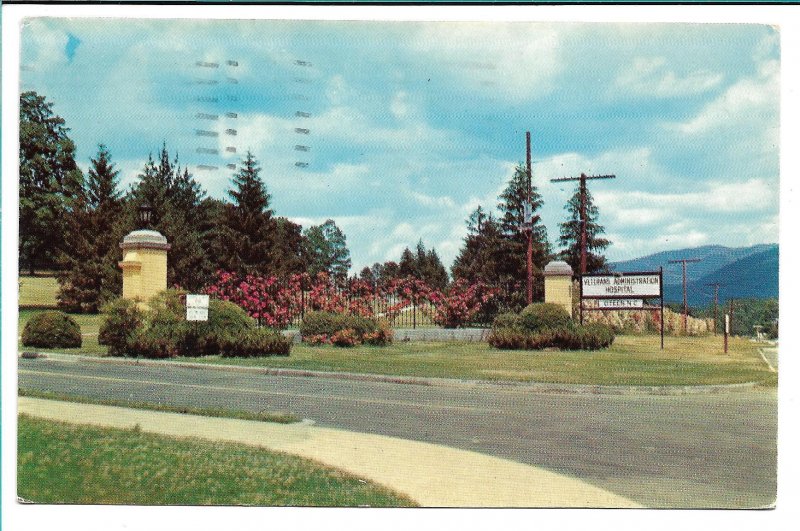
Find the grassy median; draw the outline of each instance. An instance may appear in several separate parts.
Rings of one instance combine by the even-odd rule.
[[[389,490],[340,471],[305,459],[257,448],[227,443],[215,443],[192,439],[179,439],[142,433],[138,431],[80,426],[36,419],[21,414],[18,431],[18,495],[27,501],[42,503],[166,505],[333,506],[363,506],[382,507],[413,506],[413,501]]]

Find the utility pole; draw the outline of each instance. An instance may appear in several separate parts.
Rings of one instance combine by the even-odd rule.
[[[532,191],[531,147],[531,139],[530,132],[526,132],[526,161],[527,183],[527,203],[524,209],[524,223],[526,227],[527,235],[527,253],[526,257],[527,267],[527,305],[532,304],[532,296],[533,292],[532,287],[533,274],[532,251]]]
[[[688,330],[687,322],[688,318],[687,290],[686,269],[686,264],[689,263],[700,262],[702,259],[694,258],[681,258],[683,259],[669,260],[668,263],[682,263],[683,292],[683,331],[685,335]]]
[[[591,176],[581,173],[580,177],[568,177],[551,179],[551,182],[580,181],[580,215],[581,237],[580,250],[581,248],[580,267],[581,276],[587,273],[587,231],[586,194],[587,192],[586,181],[594,179],[611,179],[617,177],[614,175],[597,175]]]
[[[717,336],[717,331],[718,307],[718,298],[719,288],[725,285],[718,282],[713,283],[709,283],[705,285],[714,287],[714,335]]]

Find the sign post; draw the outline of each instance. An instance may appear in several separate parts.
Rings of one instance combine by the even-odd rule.
[[[187,294],[186,297],[186,317],[187,321],[208,321],[209,295]]]
[[[660,299],[661,344],[663,350],[664,326],[663,286],[663,267],[655,272],[638,272],[607,274],[590,274],[581,276],[580,289],[580,310],[582,324],[584,311],[632,310],[655,310],[659,307],[645,306],[645,299],[652,299],[656,298]],[[585,307],[584,300],[597,300],[597,307]]]
[[[726,313],[725,316],[724,340],[724,353],[727,354],[728,352],[728,338],[730,331],[730,315]]]

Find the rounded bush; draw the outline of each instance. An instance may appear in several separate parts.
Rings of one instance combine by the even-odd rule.
[[[284,336],[281,332],[267,328],[252,328],[221,337],[219,343],[221,357],[262,357],[276,355],[289,356],[292,344],[292,339]]]
[[[223,337],[242,334],[255,327],[255,322],[242,308],[231,302],[212,299],[209,303],[208,321],[188,322],[186,334],[181,347],[181,355],[188,356],[203,356],[220,354],[220,342]]]
[[[108,346],[108,354],[112,356],[124,356],[128,350],[129,343],[138,329],[142,327],[144,316],[142,311],[134,301],[120,298],[104,306],[102,310],[104,317],[100,326],[98,340],[99,344]]]
[[[23,328],[22,339],[22,344],[28,347],[51,348],[79,348],[83,344],[79,325],[66,313],[59,311],[46,311],[33,315]]]
[[[522,327],[531,332],[536,332],[550,328],[567,328],[571,326],[573,322],[568,312],[560,305],[552,303],[534,303],[523,309],[520,315]]]
[[[351,314],[322,311],[315,311],[306,314],[300,327],[300,332],[304,342],[312,344],[334,344],[338,346],[352,346],[363,343],[374,345],[385,345],[391,342],[393,334],[387,322]]]
[[[512,312],[505,312],[507,313],[498,314],[494,319],[492,326],[493,329],[522,329],[522,320],[519,314]]]

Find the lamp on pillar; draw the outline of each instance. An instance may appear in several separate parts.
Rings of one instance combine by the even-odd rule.
[[[145,202],[140,205],[138,215],[139,213],[139,222],[141,229],[148,229],[150,226],[150,222],[152,218],[153,208],[149,203]]]
[[[123,283],[122,298],[139,300],[142,304],[167,287],[167,253],[170,247],[165,236],[154,230],[150,229],[152,218],[153,208],[146,201],[138,207],[138,224],[140,228],[126,235],[120,245],[123,253],[123,258],[119,265],[123,272]]]

